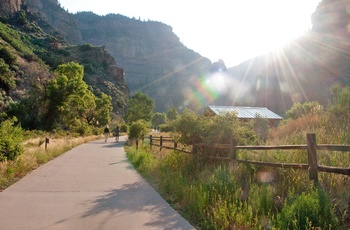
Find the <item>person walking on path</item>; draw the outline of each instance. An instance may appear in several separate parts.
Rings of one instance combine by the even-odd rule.
[[[104,129],[105,142],[107,142],[109,136],[110,130],[109,132],[109,128],[107,124]]]
[[[115,138],[116,142],[119,142],[120,130],[118,126],[115,131]]]

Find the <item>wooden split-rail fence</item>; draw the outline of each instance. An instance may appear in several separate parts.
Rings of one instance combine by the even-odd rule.
[[[229,160],[231,164],[235,162],[242,163],[247,163],[272,167],[301,169],[308,170],[310,179],[316,183],[318,183],[318,172],[335,173],[337,174],[350,175],[350,168],[340,167],[334,167],[319,165],[318,162],[317,151],[322,150],[333,151],[350,152],[350,145],[338,145],[316,144],[316,134],[307,134],[307,144],[303,145],[290,145],[268,146],[237,146],[233,140],[230,144],[213,144],[204,143],[194,144],[192,147],[192,151],[182,148],[178,148],[178,144],[170,137],[153,137],[152,135],[145,137],[143,141],[149,140],[150,147],[157,146],[162,150],[163,148],[176,150],[196,155],[222,160]],[[306,150],[307,152],[308,162],[304,164],[284,163],[263,162],[247,160],[237,159],[236,154],[237,150]],[[225,155],[220,154],[214,155],[208,154],[211,152],[211,151],[204,151],[204,149],[218,149],[227,150]],[[205,152],[209,152],[207,154],[202,154]],[[138,149],[138,141],[136,145]]]

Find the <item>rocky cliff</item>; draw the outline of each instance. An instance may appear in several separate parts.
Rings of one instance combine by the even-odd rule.
[[[46,21],[54,28],[58,31],[61,36],[70,44],[82,44],[81,35],[77,28],[77,22],[74,17],[62,8],[57,0],[23,0],[28,7],[30,11],[37,14]]]
[[[1,73],[0,84],[1,93],[0,98],[0,109],[2,109],[11,102],[20,100],[25,97],[27,93],[35,83],[37,81],[43,82],[50,78],[52,71],[56,69],[58,65],[72,61],[78,62],[79,64],[83,65],[85,70],[84,79],[97,95],[103,92],[112,97],[112,101],[114,112],[123,115],[129,93],[124,77],[124,70],[116,65],[116,61],[108,52],[105,47],[96,47],[88,45],[71,46],[63,39],[54,27],[46,21],[39,9],[53,7],[64,15],[68,12],[63,11],[56,1],[52,0],[48,1],[38,1],[34,0],[22,1],[10,1],[0,0],[3,11],[0,12],[0,17],[5,23],[0,23],[0,71]],[[31,7],[35,4],[35,10]]]
[[[0,13],[2,20],[5,20],[11,17],[14,13],[19,11],[21,9],[22,1],[23,0],[0,0]]]
[[[95,46],[105,46],[108,51],[115,58],[117,65],[123,68],[125,72],[125,78],[131,93],[138,91],[142,91],[152,97],[155,101],[157,111],[164,111],[171,106],[181,107],[189,105],[193,107],[199,107],[187,99],[188,89],[194,87],[193,82],[198,81],[199,77],[207,72],[211,67],[211,62],[197,53],[184,46],[173,32],[171,27],[162,23],[149,21],[147,22],[129,18],[121,15],[113,15],[99,16],[90,12],[79,13],[74,15],[70,14],[61,8],[57,0],[44,1],[42,0],[25,0],[29,10],[40,15],[70,44],[91,44]],[[47,30],[45,31],[52,34],[52,31]]]
[[[200,77],[207,73],[211,66],[210,60],[189,49],[182,44],[177,36],[173,32],[171,27],[160,22],[135,20],[121,15],[110,14],[105,16],[99,16],[90,12],[85,12],[74,15],[78,22],[78,28],[81,33],[83,42],[95,45],[105,45],[108,50],[115,58],[117,62],[125,71],[126,81],[132,93],[138,91],[142,91],[147,94],[155,100],[155,111],[166,111],[169,107],[174,106],[180,108],[188,106],[196,109],[200,107],[193,101],[188,100],[188,91],[196,87],[193,82],[197,82]]]

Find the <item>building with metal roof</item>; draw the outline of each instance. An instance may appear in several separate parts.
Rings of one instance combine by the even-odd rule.
[[[239,119],[244,120],[254,119],[259,117],[260,118],[268,119],[270,121],[270,125],[275,125],[278,121],[283,119],[282,117],[268,109],[264,107],[256,107],[234,106],[219,106],[209,105],[203,113],[207,116],[221,115],[227,113],[235,113]]]

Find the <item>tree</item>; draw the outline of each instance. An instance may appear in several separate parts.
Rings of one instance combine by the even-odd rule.
[[[138,120],[144,120],[148,122],[150,122],[153,114],[154,104],[154,100],[149,97],[141,92],[138,92],[130,98],[127,103],[128,104],[128,108],[126,112],[125,119],[130,124]]]
[[[150,132],[149,123],[143,120],[139,120],[137,121],[132,123],[130,126],[128,133],[128,137],[130,140],[141,139],[143,139],[141,138],[146,135]]]
[[[105,125],[110,121],[110,117],[109,113],[112,109],[111,102],[111,98],[103,94],[101,98],[97,98],[88,88],[88,85],[83,80],[84,71],[82,66],[73,62],[60,65],[55,72],[55,78],[48,82],[47,88],[48,110],[46,116],[48,127],[46,128],[51,129],[56,125],[57,125],[65,129],[73,130],[80,130],[88,125]]]
[[[184,144],[189,144],[189,145],[197,143],[202,143],[203,141],[203,136],[205,124],[208,120],[206,119],[202,119],[196,115],[193,111],[189,109],[185,109],[182,115],[178,117],[174,124],[175,130],[175,132],[179,134],[178,140],[177,141]]]
[[[179,115],[178,112],[175,107],[172,107],[168,109],[166,113],[166,116],[168,120],[176,120],[176,119],[178,116]]]
[[[96,101],[96,109],[93,111],[95,112],[93,117],[91,118],[95,118],[94,123],[98,121],[98,124],[95,125],[103,126],[107,125],[110,121],[111,120],[110,115],[110,113],[112,110],[113,109],[111,101],[112,99],[111,97],[103,93],[102,92],[101,98],[97,98]]]
[[[152,123],[152,126],[157,127],[162,124],[165,124],[166,122],[166,115],[167,114],[158,112],[153,115],[151,123]]]

